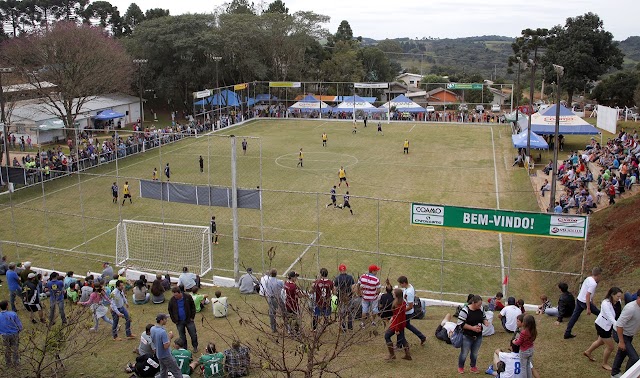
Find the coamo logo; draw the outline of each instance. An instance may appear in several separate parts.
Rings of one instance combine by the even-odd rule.
[[[567,225],[571,225],[583,222],[583,220],[582,219],[572,218],[565,218],[559,217],[561,218],[556,218],[556,221],[563,224]]]
[[[439,215],[443,214],[444,210],[442,207],[419,206],[418,206],[414,206],[414,211],[415,213],[426,214]]]

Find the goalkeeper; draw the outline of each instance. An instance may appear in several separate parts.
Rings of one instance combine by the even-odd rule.
[[[217,245],[218,243],[217,225],[216,223],[215,216],[212,216],[210,223],[211,233],[211,239],[212,243]]]

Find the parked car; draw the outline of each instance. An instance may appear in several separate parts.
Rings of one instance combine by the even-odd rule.
[[[427,105],[426,110],[428,113],[435,112],[435,110],[434,106],[428,106]]]
[[[495,113],[496,112],[500,112],[501,110],[501,106],[498,104],[493,104],[491,107],[491,111]]]
[[[477,105],[475,108],[476,113],[484,113],[485,110],[483,105]]]

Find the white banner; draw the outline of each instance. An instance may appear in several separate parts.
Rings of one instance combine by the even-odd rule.
[[[383,89],[387,89],[388,87],[388,83],[354,83],[354,87],[357,88],[364,88]]]
[[[194,93],[194,97],[198,99],[207,97],[211,96],[211,91],[209,90],[202,90],[204,91],[199,91]]]
[[[609,132],[616,135],[616,129],[617,123],[618,113],[617,109],[612,108],[600,105],[597,105],[597,127],[601,129]]]

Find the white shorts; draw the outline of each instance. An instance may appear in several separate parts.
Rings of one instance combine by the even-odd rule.
[[[361,303],[362,303],[362,311],[363,315],[368,314],[370,310],[374,315],[379,313],[378,304],[378,299],[372,300],[365,300],[363,299]]]

